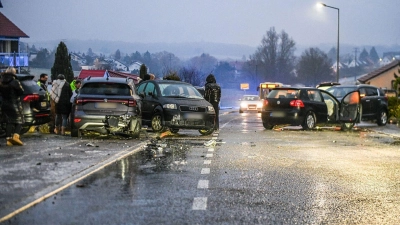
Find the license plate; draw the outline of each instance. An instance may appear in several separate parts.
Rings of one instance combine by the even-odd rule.
[[[43,108],[47,106],[47,102],[41,102],[41,107],[43,107]]]
[[[185,117],[187,119],[203,119],[203,115],[202,114],[190,113],[191,114],[186,114]]]
[[[270,117],[284,117],[285,115],[285,113],[283,112],[271,112],[270,115]]]
[[[95,107],[101,109],[108,109],[115,108],[117,107],[117,103],[109,102],[99,102],[95,104]]]

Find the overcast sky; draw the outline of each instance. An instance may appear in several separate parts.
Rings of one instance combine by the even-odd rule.
[[[89,40],[93,39],[148,43],[161,42],[173,43],[188,42],[209,42],[250,45],[254,47],[259,46],[262,38],[271,27],[275,27],[277,32],[285,31],[299,45],[312,47],[319,44],[330,43],[336,47],[337,33],[337,10],[325,7],[316,7],[318,1],[314,0],[0,0],[3,5],[0,11],[26,33],[30,38],[21,40],[27,42],[76,39]],[[326,4],[340,9],[340,44],[369,45],[387,45],[400,44],[400,0],[323,0]]]

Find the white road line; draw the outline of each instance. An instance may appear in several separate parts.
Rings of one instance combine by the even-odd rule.
[[[204,164],[211,164],[211,160],[204,160]]]
[[[201,173],[202,174],[210,174],[210,168],[202,168]]]
[[[193,203],[192,210],[206,210],[207,206],[207,197],[195,197]]]
[[[199,180],[197,188],[200,189],[208,189],[209,185],[209,180]]]
[[[213,156],[213,154],[206,154],[206,158],[212,158]]]
[[[213,137],[210,139],[215,140],[219,137]]]
[[[214,150],[214,148],[209,148],[208,150],[209,152],[213,152]]]

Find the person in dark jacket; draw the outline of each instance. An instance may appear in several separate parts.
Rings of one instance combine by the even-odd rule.
[[[216,82],[215,76],[213,74],[209,74],[206,79],[205,90],[204,94],[204,98],[213,105],[215,112],[216,116],[215,123],[215,129],[218,130],[219,130],[219,104],[221,96],[221,89],[220,87]]]
[[[20,97],[23,94],[24,90],[19,81],[16,77],[16,72],[14,68],[10,67],[0,76],[2,77],[0,85],[0,94],[3,100],[1,108],[2,110],[3,121],[6,121],[6,138],[7,146],[19,145],[23,145],[23,143],[20,139],[20,135],[19,134],[22,128],[22,124],[24,123],[24,119],[22,111],[22,106],[21,102]]]
[[[58,134],[65,135],[65,131],[68,123],[68,118],[71,111],[72,105],[70,101],[72,94],[73,94],[69,83],[65,80],[65,76],[62,74],[57,75],[57,80],[52,83],[52,89],[50,94],[52,99],[55,103],[55,113],[56,111],[55,126],[54,133]],[[59,129],[61,125],[61,130]]]

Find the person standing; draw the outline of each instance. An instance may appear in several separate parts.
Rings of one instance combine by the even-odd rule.
[[[70,99],[72,95],[72,91],[69,83],[65,80],[65,76],[62,74],[57,75],[57,80],[52,83],[52,89],[50,94],[52,99],[55,103],[55,111],[56,115],[55,120],[55,126],[54,133],[57,134],[65,135],[65,131],[68,123],[68,118],[71,111],[71,106]],[[60,129],[61,126],[61,131]]]
[[[219,104],[221,96],[221,89],[219,85],[217,83],[214,75],[213,74],[209,74],[206,79],[205,90],[204,97],[207,101],[213,105],[215,112],[216,116],[215,121],[215,130],[219,130]]]
[[[6,145],[9,146],[17,145],[21,146],[24,143],[20,140],[20,136],[19,134],[22,128],[22,124],[24,123],[24,119],[22,111],[22,106],[20,98],[24,91],[24,90],[19,81],[16,77],[16,71],[13,67],[9,67],[2,75],[2,80],[0,84],[0,93],[3,99],[3,102],[1,108],[4,121],[6,121]]]

